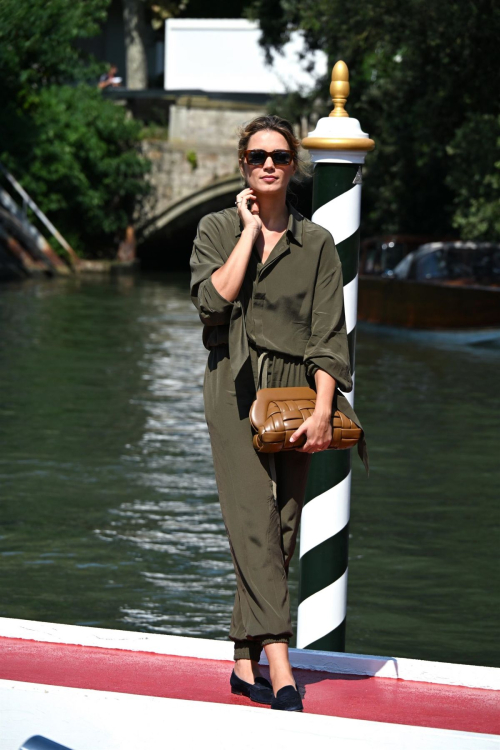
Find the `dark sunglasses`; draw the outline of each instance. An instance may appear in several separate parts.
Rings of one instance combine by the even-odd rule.
[[[292,161],[292,152],[288,150],[275,150],[270,152],[260,149],[253,149],[244,151],[244,158],[249,165],[260,166],[264,165],[269,155],[273,161],[274,165],[289,165]]]

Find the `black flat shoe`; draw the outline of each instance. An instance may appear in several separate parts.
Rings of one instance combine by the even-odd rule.
[[[233,670],[230,679],[231,693],[239,695],[243,695],[249,698],[254,702],[270,705],[274,698],[272,687],[268,680],[262,677],[256,677],[254,684],[247,683],[239,678]]]
[[[290,711],[303,711],[303,706],[301,697],[297,689],[290,685],[288,685],[279,690],[271,703],[271,709]]]

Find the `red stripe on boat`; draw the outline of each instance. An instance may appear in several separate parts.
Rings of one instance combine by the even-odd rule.
[[[0,679],[150,696],[239,705],[257,705],[242,697],[232,695],[229,688],[230,662],[83,646],[50,643],[0,637]],[[324,672],[295,669],[294,673],[304,698],[304,708],[307,713],[409,725],[483,733],[500,734],[500,693],[496,691],[400,680],[387,678],[340,675]]]

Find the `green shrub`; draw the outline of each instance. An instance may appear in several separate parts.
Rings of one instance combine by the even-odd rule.
[[[198,162],[197,153],[193,150],[191,150],[186,153],[186,159],[190,165],[193,171],[194,170],[198,167]]]
[[[115,246],[149,188],[144,178],[149,163],[139,154],[137,144],[141,123],[125,117],[123,109],[103,99],[99,90],[82,84],[77,86],[52,86],[42,89],[28,117],[30,128],[11,134],[9,152],[4,156],[11,170],[56,226],[80,254],[92,257],[113,254]]]
[[[150,163],[139,154],[141,123],[129,118],[126,111],[103,97],[101,91],[87,82],[98,75],[99,66],[79,50],[76,39],[98,33],[109,0],[88,0],[84,3],[71,0],[0,0],[0,158],[79,254],[89,257],[112,257],[127,225],[138,215],[150,187],[145,179]]]

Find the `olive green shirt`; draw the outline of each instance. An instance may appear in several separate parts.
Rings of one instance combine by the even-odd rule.
[[[232,373],[235,380],[249,355],[249,340],[258,347],[302,358],[310,378],[320,368],[334,377],[341,391],[350,392],[352,388],[344,309],[342,271],[340,260],[332,237],[328,230],[302,216],[291,204],[287,203],[289,219],[287,228],[263,264],[254,245],[238,298],[233,301],[225,300],[212,283],[212,273],[224,264],[237,243],[243,229],[236,207],[208,214],[199,223],[190,261],[191,273],[191,296],[204,326],[203,341],[206,348],[228,343]],[[343,394],[338,393],[338,408],[359,425],[359,421]]]

